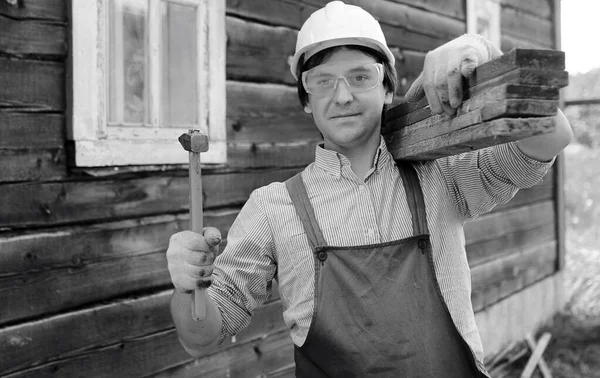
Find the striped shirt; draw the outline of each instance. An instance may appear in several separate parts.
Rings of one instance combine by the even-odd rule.
[[[252,312],[268,298],[271,279],[276,279],[283,308],[283,317],[290,330],[293,343],[301,347],[306,338],[313,314],[315,285],[313,255],[301,222],[296,213],[284,183],[277,182],[253,191],[229,231],[226,248],[214,263],[214,282],[208,293],[215,300],[223,318],[221,341],[248,326]],[[470,271],[465,250],[463,223],[491,210],[495,205],[509,201],[520,188],[534,186],[544,175],[554,161],[545,163],[532,159],[523,154],[513,142],[494,147],[432,161],[414,163],[423,190],[436,274],[442,293],[456,327],[474,352],[478,366],[483,372],[483,349],[472,308]],[[328,246],[348,246],[380,243],[411,237],[413,232],[412,220],[400,174],[382,138],[372,168],[362,180],[351,170],[350,161],[343,155],[317,145],[315,160],[301,173],[318,222]]]

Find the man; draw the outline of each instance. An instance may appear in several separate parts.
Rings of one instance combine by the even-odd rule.
[[[284,183],[272,183],[253,192],[229,231],[227,248],[213,263],[221,236],[215,228],[206,228],[203,236],[188,231],[173,235],[166,255],[175,289],[170,306],[182,346],[195,357],[248,326],[252,312],[269,296],[270,280],[277,279],[285,320],[295,344],[296,377],[469,377],[488,376],[483,363],[483,352],[470,299],[470,275],[464,245],[463,223],[512,198],[519,188],[532,186],[543,177],[556,155],[571,141],[571,129],[561,112],[555,133],[456,156],[415,164],[395,164],[380,134],[382,111],[391,103],[396,84],[394,61],[377,20],[360,8],[333,1],[311,15],[300,31],[291,70],[298,83],[300,102],[323,136],[324,143],[317,147],[315,160],[300,174]],[[414,101],[426,94],[433,113],[453,113],[462,100],[461,75],[468,76],[475,66],[501,53],[480,36],[465,35],[427,54],[424,70],[405,97]],[[191,317],[191,290],[210,286],[205,292],[207,303],[207,319],[195,323]]]

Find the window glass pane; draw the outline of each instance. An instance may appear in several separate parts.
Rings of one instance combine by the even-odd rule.
[[[147,34],[148,0],[111,0],[109,4],[109,47],[108,114],[109,122],[141,124],[139,123],[148,123],[147,65],[148,59],[146,38]]]
[[[197,60],[196,43],[197,39],[196,16],[196,7],[189,5],[184,5],[167,2],[162,2],[161,6],[162,30],[162,40],[161,95],[162,103],[161,109],[162,119],[161,126],[171,127],[195,125],[198,123],[197,110],[198,105],[196,88],[197,82]]]

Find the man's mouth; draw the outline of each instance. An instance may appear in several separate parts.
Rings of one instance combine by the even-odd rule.
[[[331,119],[342,118],[346,118],[356,116],[361,114],[359,113],[343,113],[345,114],[340,114],[332,116]]]

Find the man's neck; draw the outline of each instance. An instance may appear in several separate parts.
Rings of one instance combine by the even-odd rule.
[[[327,141],[325,143],[325,148],[328,149],[333,150],[345,156],[350,161],[352,170],[359,179],[364,180],[366,175],[373,166],[375,155],[380,144],[380,136],[377,134],[359,146],[354,146],[346,148],[339,146],[328,146]]]

